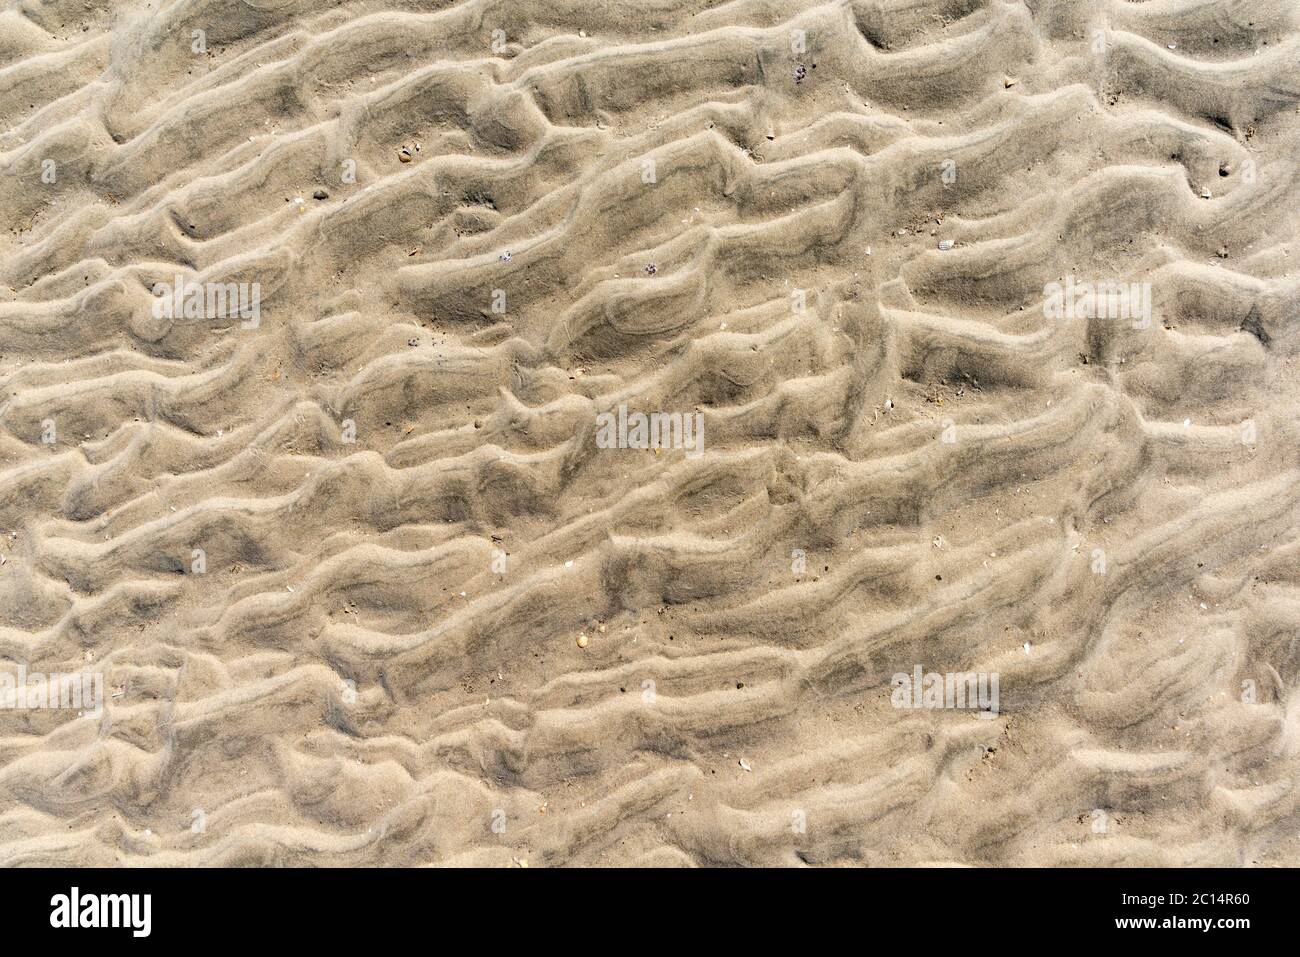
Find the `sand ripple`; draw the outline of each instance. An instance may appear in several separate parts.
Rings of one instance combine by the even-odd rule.
[[[1298,421],[1300,13],[1289,0],[946,0],[372,3],[52,2],[0,13],[0,386],[0,654],[12,669],[104,674],[104,714],[0,710],[0,864],[1300,864],[1300,429]],[[893,708],[891,676],[918,667],[1000,675],[1000,714]],[[704,416],[704,454],[598,447],[597,415],[620,407]],[[1148,284],[1151,321],[1044,314],[1048,288],[1067,279]],[[158,317],[153,292],[178,277],[194,283],[258,283],[259,319]]]

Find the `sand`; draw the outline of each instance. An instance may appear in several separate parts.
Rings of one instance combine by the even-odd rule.
[[[29,688],[32,673],[102,681],[102,701],[77,709],[11,696],[0,714],[0,865],[1300,865],[1300,333],[1300,11],[1291,0],[734,0],[272,3],[32,0],[0,12],[0,671]]]

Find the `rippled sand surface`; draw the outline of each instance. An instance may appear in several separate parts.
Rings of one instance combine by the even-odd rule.
[[[1300,865],[1300,189],[1300,11],[1292,0],[734,0],[427,2],[22,0],[0,12],[0,650],[4,674],[102,676],[102,709],[0,709],[0,864],[253,865]],[[950,707],[898,707],[916,672],[996,681],[997,700]],[[241,284],[258,299],[244,314],[165,315],[187,289]],[[694,439],[638,448],[636,417],[658,413]],[[1132,289],[1117,312],[1080,298],[1088,283]]]

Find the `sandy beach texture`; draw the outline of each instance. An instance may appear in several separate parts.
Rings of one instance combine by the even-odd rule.
[[[161,0],[13,0],[0,16],[0,865],[1300,865],[1300,362],[1300,10],[1292,0],[500,0]]]

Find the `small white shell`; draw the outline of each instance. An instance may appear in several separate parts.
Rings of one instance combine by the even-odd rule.
[[[944,251],[950,250],[954,247],[955,243],[953,240],[943,240],[938,243],[938,249]]]

